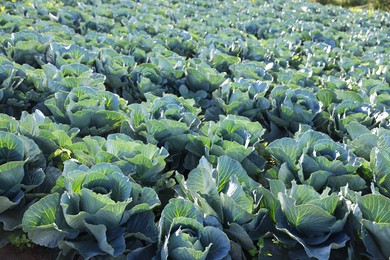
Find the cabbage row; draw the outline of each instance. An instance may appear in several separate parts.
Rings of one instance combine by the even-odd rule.
[[[25,233],[34,244],[58,250],[58,259],[73,259],[79,256],[88,259],[385,259],[390,256],[390,38],[390,13],[379,12],[355,14],[345,9],[296,0],[182,1],[76,0],[50,1],[2,1],[0,8],[0,248],[8,243],[12,235]]]

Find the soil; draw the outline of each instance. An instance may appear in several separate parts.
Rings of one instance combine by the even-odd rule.
[[[58,250],[42,247],[38,246],[34,246],[30,248],[25,248],[21,249],[11,245],[8,245],[0,249],[0,259],[3,260],[55,260],[58,253]]]

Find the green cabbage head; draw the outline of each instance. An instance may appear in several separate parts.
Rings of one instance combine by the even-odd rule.
[[[207,259],[211,260],[220,259],[226,259],[230,250],[230,243],[226,234],[220,228],[205,225],[204,219],[200,213],[190,201],[182,199],[171,199],[168,205],[164,209],[159,224],[160,231],[159,252],[158,259],[183,259],[194,260]]]
[[[118,167],[108,163],[100,163],[89,168],[84,165],[79,165],[72,161],[66,161],[62,176],[57,180],[57,184],[53,189],[54,193],[45,197],[31,206],[23,216],[23,229],[34,243],[51,248],[60,247],[62,256],[71,259],[77,254],[81,254],[86,259],[100,255],[108,255],[116,257],[125,252],[127,241],[130,248],[132,243],[149,244],[157,240],[157,228],[154,224],[154,216],[150,210],[160,204],[158,197],[154,190],[150,188],[143,188],[128,177],[124,175]],[[140,227],[134,227],[133,223],[145,223]],[[137,239],[132,239],[134,234],[138,234]]]

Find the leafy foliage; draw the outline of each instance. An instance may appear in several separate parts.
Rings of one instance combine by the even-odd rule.
[[[263,0],[243,1],[150,1],[66,0],[60,1],[24,0],[0,3],[0,233],[0,248],[11,241],[13,236],[24,238],[18,242],[37,244],[60,251],[58,259],[86,258],[103,259],[285,259],[340,259],[385,258],[389,256],[387,210],[390,188],[390,141],[389,12],[363,11],[357,15],[349,10],[302,1]]]

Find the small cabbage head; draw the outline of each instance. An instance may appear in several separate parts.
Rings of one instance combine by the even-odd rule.
[[[274,125],[282,131],[288,134],[295,134],[299,129],[300,124],[304,124],[313,127],[315,118],[322,110],[322,104],[317,99],[313,92],[306,89],[290,89],[284,86],[279,86],[272,89],[270,96],[272,109],[268,113],[268,117],[271,122],[271,131],[274,130],[272,125]]]
[[[297,133],[294,138],[281,138],[269,144],[266,150],[276,161],[278,178],[288,185],[294,180],[299,183],[311,185],[318,191],[324,190],[327,186],[334,190],[338,190],[348,183],[351,190],[363,190],[366,186],[365,182],[360,176],[356,174],[356,170],[361,166],[361,158],[357,157],[346,145],[333,141],[329,136],[319,132],[309,130]]]
[[[57,123],[61,123],[68,124],[72,127],[76,127],[80,129],[80,135],[100,135],[109,133],[119,128],[121,123],[126,119],[125,111],[126,102],[117,95],[107,91],[99,90],[89,87],[79,87],[73,89],[69,92],[59,91],[51,98],[45,101],[45,105],[49,109]]]
[[[347,203],[343,197],[335,193],[329,194],[330,189],[327,189],[321,194],[317,192],[309,185],[299,185],[293,182],[291,189],[286,189],[283,183],[277,180],[272,180],[270,183],[270,191],[263,191],[265,203],[272,213],[276,224],[276,230],[274,233],[278,240],[292,247],[299,245],[302,246],[307,256],[301,254],[300,258],[311,257],[319,259],[329,259],[330,254],[332,249],[343,248],[350,239],[345,230],[350,210]]]
[[[159,258],[164,260],[169,259],[207,259],[211,260],[218,259],[224,259],[228,256],[230,249],[230,243],[226,234],[219,228],[212,226],[207,226],[201,214],[190,201],[183,199],[171,199],[162,212],[159,224],[160,231],[159,250]]]

